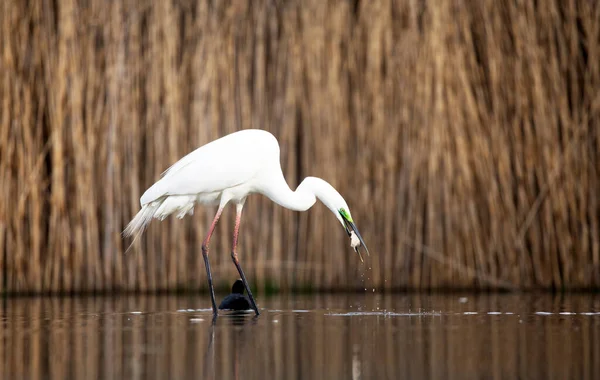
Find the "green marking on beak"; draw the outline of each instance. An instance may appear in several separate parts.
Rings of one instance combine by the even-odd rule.
[[[349,237],[353,235],[351,234],[354,233],[361,243],[353,248],[359,256],[362,262],[364,262],[361,254],[359,250],[359,247],[363,246],[368,256],[370,255],[369,251],[364,241],[352,219],[348,213],[345,209],[341,208],[339,211],[341,216],[344,223],[344,226]]]
[[[350,215],[344,208],[340,208],[339,211],[340,214],[345,221],[349,221],[347,222],[353,223],[353,221]]]

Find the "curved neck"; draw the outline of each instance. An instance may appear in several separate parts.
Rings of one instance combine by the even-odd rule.
[[[275,181],[269,184],[268,188],[265,189],[261,192],[274,202],[286,208],[296,211],[305,211],[314,205],[316,201],[316,194],[313,188],[312,184],[314,176],[305,178],[295,191],[292,191],[282,176],[281,180]]]
[[[333,213],[341,224],[345,225],[339,213],[340,206],[348,210],[348,206],[343,198],[332,185],[322,179],[315,177],[306,177],[298,187],[296,191],[292,191],[287,184],[282,174],[279,179],[269,181],[269,184],[260,191],[262,193],[278,204],[289,209],[297,211],[305,211],[314,205],[317,198]]]

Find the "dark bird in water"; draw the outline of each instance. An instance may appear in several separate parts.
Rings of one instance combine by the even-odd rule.
[[[224,310],[229,310],[240,311],[251,310],[252,306],[248,298],[244,294],[245,287],[243,282],[240,278],[234,282],[232,287],[231,294],[225,297],[217,309]]]

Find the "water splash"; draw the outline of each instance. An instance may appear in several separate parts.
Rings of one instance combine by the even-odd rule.
[[[426,316],[440,316],[443,314],[436,312],[422,312],[416,313],[412,312],[402,313],[386,311],[377,311],[363,312],[357,311],[359,312],[334,313],[329,313],[325,315],[330,316],[346,316],[350,317],[359,316],[372,316],[395,317],[403,317]]]

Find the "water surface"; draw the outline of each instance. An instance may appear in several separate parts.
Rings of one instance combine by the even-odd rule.
[[[255,318],[252,313],[240,315],[222,315],[213,323],[209,298],[201,296],[147,296],[56,298],[10,298],[3,300],[0,312],[0,378],[5,379],[194,379],[199,378],[232,379],[394,379],[398,378],[477,379],[555,378],[594,379],[600,374],[600,295],[501,294],[483,295],[461,294],[414,294],[388,295],[366,293],[362,294],[258,297],[261,317]]]

